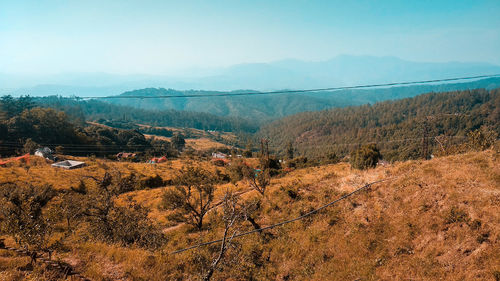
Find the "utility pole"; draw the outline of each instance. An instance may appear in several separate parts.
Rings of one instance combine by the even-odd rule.
[[[429,133],[430,129],[429,122],[431,120],[433,116],[426,116],[423,123],[423,128],[422,147],[422,158],[426,160],[430,159],[429,158]]]
[[[261,139],[261,158],[267,160],[269,160],[269,143],[268,139]]]

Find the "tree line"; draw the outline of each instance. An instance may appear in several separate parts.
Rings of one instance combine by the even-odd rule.
[[[73,115],[67,114],[63,111],[52,108],[41,107],[30,97],[13,98],[9,96],[5,96],[0,99],[0,155],[5,156],[15,155],[21,153],[33,153],[37,147],[47,146],[61,153],[79,156],[86,156],[90,155],[103,156],[112,155],[122,151],[141,152],[144,157],[157,156],[176,156],[186,143],[181,135],[176,135],[172,142],[156,139],[147,139],[141,132],[134,130],[117,129],[100,126],[88,126],[77,117],[79,111],[74,111]]]
[[[325,157],[329,155],[335,155],[341,157],[348,155],[359,147],[371,143],[377,145],[384,159],[392,161],[427,157],[444,149],[444,142],[450,145],[466,140],[471,132],[479,130],[495,139],[500,133],[500,89],[487,90],[479,89],[441,93],[431,93],[396,101],[387,101],[374,104],[315,112],[306,112],[287,117],[263,126],[257,136],[269,138],[272,149],[285,156],[291,148],[296,155],[308,157]],[[426,156],[423,150],[427,147],[427,152]]]
[[[54,108],[65,112],[73,119],[82,121],[86,120],[91,121],[95,121],[100,119],[109,120],[119,120],[122,122],[128,122],[146,124],[156,127],[169,127],[192,128],[203,130],[211,130],[233,132],[255,132],[258,128],[256,123],[239,117],[223,117],[201,112],[181,111],[171,109],[167,110],[149,110],[141,109],[130,106],[117,105],[97,100],[79,100],[56,96],[35,98],[34,101],[40,106]]]

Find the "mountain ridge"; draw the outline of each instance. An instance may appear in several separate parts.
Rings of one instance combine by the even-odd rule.
[[[193,98],[182,98],[115,99],[104,99],[109,103],[156,110],[171,109],[187,111],[207,112],[216,115],[242,117],[255,121],[264,122],[306,111],[318,111],[338,107],[355,106],[365,104],[371,104],[386,100],[393,100],[411,97],[430,92],[443,92],[457,90],[476,89],[480,88],[491,89],[500,87],[500,78],[490,78],[461,83],[448,83],[432,85],[418,85],[371,89],[364,89],[288,94],[242,96],[207,98],[209,97]],[[173,95],[177,96],[188,95],[229,93],[218,91],[199,91],[195,90],[185,91],[161,88],[148,88],[124,92],[121,96],[156,96]],[[248,91],[239,90],[234,93]]]
[[[322,61],[307,61],[295,59],[280,60],[266,63],[245,63],[224,67],[204,70],[202,75],[194,71],[180,71],[171,75],[123,74],[93,73],[71,73],[39,76],[0,74],[0,84],[4,89],[1,93],[17,95],[28,94],[36,96],[58,94],[63,95],[87,95],[96,96],[115,95],[130,90],[141,88],[153,87],[174,88],[182,90],[188,90],[195,89],[228,91],[242,89],[252,89],[262,91],[289,88],[293,89],[339,86],[358,84],[391,82],[455,77],[472,75],[500,73],[500,66],[488,63],[474,62],[417,62],[391,57],[341,55],[331,59]],[[52,85],[52,89],[43,88],[39,85]]]

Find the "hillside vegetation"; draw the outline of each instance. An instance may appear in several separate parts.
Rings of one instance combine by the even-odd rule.
[[[344,156],[363,144],[374,143],[380,148],[383,158],[389,160],[415,159],[423,156],[423,137],[428,143],[429,153],[439,153],[446,149],[447,145],[462,141],[471,132],[482,128],[494,141],[500,132],[500,89],[489,90],[480,89],[442,93],[432,93],[396,101],[388,101],[370,105],[296,114],[279,120],[262,127],[259,136],[270,138],[270,146],[283,155],[288,147],[292,146],[299,155],[312,156],[324,155],[328,153],[334,153],[338,156]]]
[[[295,170],[272,180],[264,196],[248,188],[246,181],[216,184],[215,202],[223,202],[226,190],[240,191],[239,205],[254,206],[250,213],[256,223],[262,227],[302,215],[367,183],[385,179],[366,190],[302,220],[232,240],[222,261],[213,273],[213,280],[397,280],[410,279],[433,280],[497,280],[500,273],[500,159],[497,151],[488,150],[437,158],[427,161],[409,161],[365,171],[354,170],[344,163]],[[194,244],[222,238],[224,230],[224,206],[216,207],[208,214],[203,228],[199,231],[186,224],[178,224],[173,221],[170,211],[162,207],[165,192],[174,188],[168,185],[187,164],[227,173],[226,168],[217,168],[206,162],[186,162],[177,160],[152,167],[146,164],[132,164],[81,158],[89,164],[86,168],[72,171],[56,170],[38,159],[28,166],[24,164],[13,164],[6,168],[0,168],[2,182],[15,180],[15,184],[51,185],[57,190],[80,190],[79,183],[82,179],[88,195],[98,201],[103,199],[93,195],[103,183],[84,176],[92,176],[99,180],[108,171],[120,171],[122,179],[127,179],[132,172],[138,177],[160,175],[168,186],[127,191],[116,196],[116,211],[129,219],[135,231],[125,236],[118,230],[112,237],[100,236],[92,228],[92,218],[73,217],[69,233],[65,222],[56,223],[48,234],[47,245],[53,249],[52,258],[72,266],[75,271],[93,280],[197,280],[204,276],[219,253],[220,245],[216,244],[176,254],[171,252]],[[0,250],[0,279],[5,280],[64,280],[65,278],[49,267],[35,263],[33,270],[26,266],[30,259],[6,250]],[[58,196],[70,196],[63,192],[55,196],[44,209],[44,216],[53,219],[50,210],[61,204]],[[229,231],[239,233],[253,229],[252,224],[244,220],[236,223]],[[16,246],[15,241],[4,231],[5,245]],[[148,212],[146,218],[132,210],[137,207]],[[157,229],[163,229],[163,238],[159,238]],[[13,188],[11,184],[2,186],[2,190]],[[113,223],[121,220],[110,214]]]
[[[101,118],[97,120],[102,123],[87,121],[99,117],[94,110],[112,110],[113,114],[128,113],[124,107],[108,105],[104,103],[98,103],[93,106],[84,106],[79,102],[69,99],[51,97],[40,100],[27,97],[15,98],[6,95],[0,99],[0,156],[18,155],[22,153],[33,153],[38,148],[46,146],[59,153],[77,156],[88,156],[111,157],[122,151],[137,152],[141,161],[154,156],[161,156],[176,157],[182,151],[192,153],[196,151],[205,152],[219,148],[229,149],[238,141],[234,133],[190,128],[156,127],[149,125],[138,124],[129,120],[119,120],[115,121]],[[224,122],[217,123],[213,128],[224,128]],[[230,129],[234,124],[228,121],[227,125]],[[211,122],[208,118],[199,122]],[[193,113],[195,119],[201,117]],[[168,114],[177,115],[172,112]]]
[[[135,107],[142,101],[135,100],[130,104],[126,106],[112,104],[96,100],[76,100],[72,98],[67,98],[55,96],[33,98],[39,106],[54,108],[65,112],[77,120],[81,120],[96,121],[100,119],[111,121],[140,123],[155,126],[162,126],[188,128],[193,128],[203,130],[210,130],[236,132],[255,132],[257,128],[256,122],[249,121],[240,117],[225,117],[207,113],[203,110],[197,112],[181,109],[174,109],[166,107],[162,108],[150,108],[144,107],[140,109]]]
[[[492,89],[500,86],[500,78],[490,78],[477,81],[461,83],[430,85],[420,85],[361,90],[345,90],[330,92],[321,92],[268,95],[264,96],[255,95],[251,96],[183,98],[184,95],[225,94],[229,92],[205,91],[197,91],[191,90],[183,91],[161,88],[150,88],[128,91],[120,95],[124,97],[129,96],[145,96],[149,97],[162,96],[182,96],[177,98],[119,99],[106,99],[110,103],[152,110],[164,110],[169,109],[174,110],[204,112],[220,116],[228,116],[245,118],[251,122],[258,123],[283,117],[306,111],[315,111],[341,107],[371,104],[381,101],[399,99],[416,96],[420,94],[432,92],[440,92],[481,88]],[[230,93],[252,92],[239,90]]]
[[[178,111],[158,111],[161,123],[156,123],[150,111],[92,101],[82,101],[53,97],[38,99],[4,96],[0,101],[0,154],[9,156],[31,153],[40,146],[51,146],[59,158],[86,162],[84,167],[68,170],[51,167],[52,161],[35,155],[7,162],[0,158],[0,280],[78,280],[78,274],[92,280],[455,280],[500,280],[500,126],[500,89],[479,89],[425,95],[394,101],[293,115],[264,126],[254,139],[242,139],[240,134],[252,132],[252,125],[241,130],[242,119],[192,113],[182,113],[191,128],[180,128],[172,125]],[[112,155],[120,151],[137,152],[136,156],[118,158]],[[231,144],[245,141],[247,149],[235,148]],[[256,153],[255,140],[260,137],[260,151]],[[145,163],[155,155],[162,158]],[[222,133],[225,127],[236,130]]]

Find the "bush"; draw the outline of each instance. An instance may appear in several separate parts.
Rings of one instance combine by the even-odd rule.
[[[473,131],[468,134],[468,141],[466,144],[467,148],[470,150],[480,151],[488,149],[493,146],[495,142],[497,139],[498,135],[495,131],[491,130],[486,129],[488,128],[483,127],[483,128]]]
[[[165,181],[163,180],[161,176],[157,175],[153,176],[151,176],[144,179],[142,179],[140,184],[142,188],[155,188],[160,187],[165,185]]]
[[[250,150],[245,150],[244,152],[243,150],[243,154],[242,156],[247,158],[251,158],[253,155],[252,151]]]
[[[350,163],[352,167],[358,169],[362,170],[376,167],[378,162],[381,157],[379,150],[375,144],[370,144],[362,147],[351,153]]]
[[[254,173],[254,170],[250,167],[246,165],[243,161],[239,160],[236,160],[231,163],[231,165],[227,167],[227,171],[231,180],[231,182],[235,183],[243,179],[246,175]]]
[[[500,281],[500,271],[495,271],[494,270],[493,275],[495,279],[495,281]]]
[[[110,213],[108,217],[112,224],[112,241],[120,243],[124,245],[135,245],[146,248],[156,249],[162,246],[166,241],[166,239],[159,228],[154,225],[148,217],[149,210],[138,205],[132,202],[131,201],[127,207],[115,207]]]
[[[132,183],[136,182],[134,174],[132,174],[128,177],[115,179],[107,172],[102,179],[96,179],[98,188],[91,190],[86,194],[82,203],[83,213],[90,225],[90,234],[95,238],[102,241],[120,243],[124,245],[128,245],[135,244],[141,247],[150,248],[158,248],[164,241],[164,237],[160,229],[156,227],[148,217],[148,209],[140,206],[129,199],[126,205],[121,204],[117,205],[116,198],[124,191],[133,187]]]
[[[206,214],[213,206],[215,185],[220,182],[220,178],[209,171],[196,167],[189,167],[182,170],[180,174],[173,180],[174,187],[165,190],[162,200],[162,205],[165,209],[175,211],[169,215],[168,219],[177,222],[183,222],[191,225],[201,230],[203,226],[203,220]]]
[[[224,160],[220,159],[216,159],[212,161],[215,166],[217,166],[222,167],[226,165],[226,162]]]
[[[287,162],[287,166],[290,168],[301,168],[306,167],[306,166],[308,162],[308,158],[306,157],[301,156],[290,160]]]
[[[466,211],[463,210],[455,206],[453,206],[450,210],[445,219],[445,222],[448,224],[459,222],[468,222],[469,220],[469,216]]]
[[[49,218],[43,213],[48,204],[56,195],[56,191],[50,186],[34,186],[30,185],[22,186],[9,183],[1,186],[0,193],[0,214],[2,218],[0,226],[4,232],[13,236],[18,243],[31,249],[39,250],[47,247],[47,238],[51,231],[53,225]]]
[[[39,146],[37,143],[30,138],[28,138],[23,146],[22,152],[25,153],[33,154],[35,151]]]

